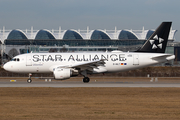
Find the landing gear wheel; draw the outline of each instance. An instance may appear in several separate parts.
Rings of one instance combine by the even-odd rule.
[[[28,79],[27,82],[30,83],[33,81],[30,79]]]
[[[29,77],[27,81],[29,83],[31,83],[32,82],[31,77],[32,75],[33,74],[29,73]]]
[[[84,77],[83,80],[84,83],[87,83],[91,80],[87,77]]]

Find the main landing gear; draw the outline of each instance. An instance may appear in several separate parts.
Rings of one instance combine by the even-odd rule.
[[[89,77],[84,77],[83,80],[84,83],[88,83],[90,81]]]
[[[83,81],[85,83],[89,83],[90,80],[87,76],[87,71],[85,70],[80,73],[84,76]]]
[[[29,73],[29,77],[27,81],[29,83],[31,83],[32,82],[31,77],[32,75],[33,74]]]

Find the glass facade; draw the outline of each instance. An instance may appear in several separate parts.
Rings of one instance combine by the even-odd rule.
[[[8,40],[13,39],[11,40],[16,39],[14,40],[22,39],[20,40],[24,39],[28,39],[24,33],[19,30],[12,30],[9,34],[7,38]]]
[[[91,40],[99,40],[106,39],[107,40],[111,38],[105,33],[99,30],[94,30],[91,36]]]
[[[72,46],[84,46],[88,47],[93,46],[109,46],[107,47],[116,46],[123,46],[140,45],[142,44],[146,41],[144,40],[128,40],[130,39],[126,40],[48,40],[44,39],[46,40],[29,40],[25,41],[19,40],[5,40],[5,45],[27,45],[44,46],[61,46],[65,45]]]
[[[67,30],[64,35],[63,38],[63,40],[70,40],[83,39],[80,34],[75,31],[71,30]]]
[[[155,31],[150,30],[147,32],[146,39],[149,39],[150,37],[154,32]]]
[[[11,40],[13,39],[9,40],[7,38],[4,42],[5,45],[30,45],[30,41],[28,40],[16,40],[18,39]]]
[[[124,30],[122,30],[119,35],[118,39],[138,39],[134,34],[128,31]]]
[[[45,30],[40,30],[37,34],[35,38],[35,40],[39,40],[50,39],[55,39],[55,38],[49,31]]]

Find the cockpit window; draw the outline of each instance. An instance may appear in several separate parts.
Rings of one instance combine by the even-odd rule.
[[[18,58],[14,58],[10,61],[20,61],[20,59]]]

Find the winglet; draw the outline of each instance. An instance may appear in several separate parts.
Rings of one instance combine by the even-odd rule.
[[[165,53],[165,51],[167,44],[168,39],[171,26],[172,22],[162,22],[161,24],[150,37],[141,48],[136,51],[136,52],[140,52],[155,53]]]

